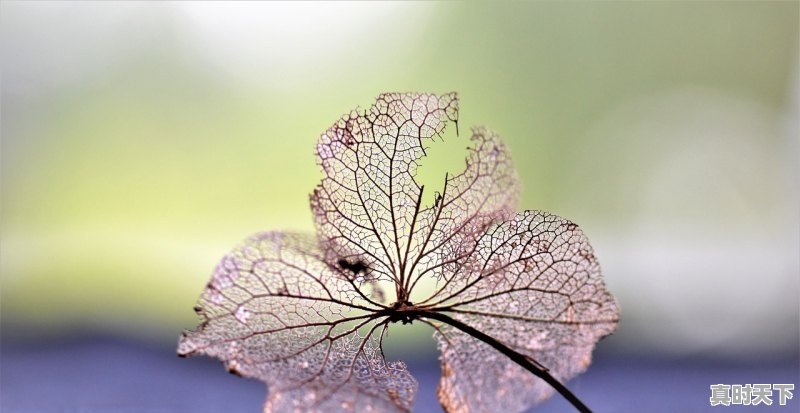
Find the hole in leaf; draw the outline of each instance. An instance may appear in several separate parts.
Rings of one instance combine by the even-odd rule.
[[[451,177],[460,173],[465,169],[465,160],[467,156],[471,133],[469,130],[464,130],[463,125],[459,125],[460,130],[457,137],[456,132],[456,127],[455,123],[449,123],[443,132],[431,140],[425,140],[425,146],[426,156],[420,159],[420,163],[415,178],[418,184],[425,187],[422,202],[423,207],[431,205],[436,201],[437,194],[441,194],[443,189],[446,175]]]

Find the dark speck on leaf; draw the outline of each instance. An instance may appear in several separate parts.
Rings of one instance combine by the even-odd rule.
[[[362,261],[358,261],[352,264],[344,259],[338,260],[338,264],[342,269],[347,270],[351,272],[355,275],[357,275],[361,273],[365,273],[368,268],[366,264]]]

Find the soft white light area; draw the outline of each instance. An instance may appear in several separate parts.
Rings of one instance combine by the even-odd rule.
[[[172,2],[168,3],[104,2],[11,2],[3,6],[1,33],[4,38],[13,38],[15,42],[4,42],[2,50],[3,76],[16,81],[4,83],[4,94],[31,97],[73,84],[91,84],[95,77],[135,63],[138,55],[151,57],[165,52],[178,60],[187,57],[197,72],[214,75],[250,87],[256,85],[273,89],[294,90],[298,87],[313,88],[317,83],[334,76],[371,77],[392,66],[414,65],[414,55],[421,49],[432,26],[438,5],[431,3],[367,2]]]
[[[633,204],[634,212],[593,238],[610,285],[622,304],[623,323],[620,332],[628,346],[685,354],[706,353],[721,356],[736,354],[769,357],[763,351],[788,351],[796,345],[798,332],[798,291],[800,283],[798,259],[798,191],[791,173],[794,157],[792,140],[783,124],[784,114],[751,100],[698,89],[688,89],[632,100],[612,111],[593,128],[593,145],[586,152],[614,162],[617,166],[594,175],[597,190],[616,194],[610,201],[625,209]]]
[[[20,96],[33,97],[70,84],[89,82],[93,76],[106,70],[128,49],[127,45],[139,43],[148,36],[149,28],[139,25],[139,30],[125,30],[131,22],[142,16],[151,17],[155,15],[151,10],[145,10],[141,4],[130,2],[103,3],[99,2],[86,3],[74,2],[5,2],[0,17],[0,32],[4,41],[1,53],[4,80],[14,79],[3,83],[3,95],[15,97]]]
[[[204,59],[205,63],[230,76],[247,82],[283,88],[293,85],[312,82],[328,71],[347,68],[356,72],[373,72],[381,62],[373,58],[389,51],[401,56],[418,48],[433,14],[434,4],[390,2],[371,3],[357,2],[245,2],[232,4],[225,2],[179,2],[174,5],[187,22],[187,46]]]

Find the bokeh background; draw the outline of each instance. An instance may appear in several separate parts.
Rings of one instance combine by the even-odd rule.
[[[522,208],[547,210],[578,222],[592,239],[609,287],[621,303],[623,320],[617,333],[599,344],[594,368],[573,383],[577,392],[602,411],[636,411],[638,399],[654,409],[708,410],[709,383],[798,383],[800,338],[800,199],[798,195],[799,2],[613,3],[196,3],[4,2],[0,5],[2,47],[2,195],[0,255],[3,411],[211,411],[233,404],[243,411],[258,411],[264,392],[259,384],[229,377],[213,362],[173,359],[173,346],[181,330],[197,324],[192,306],[219,257],[247,235],[266,229],[314,231],[307,197],[321,176],[312,153],[316,139],[334,120],[356,106],[367,107],[381,91],[459,92],[461,137],[451,131],[422,164],[422,179],[434,186],[445,172],[462,168],[469,125],[484,124],[501,133],[510,147],[524,185]],[[391,354],[409,360],[423,382],[418,411],[435,411],[436,350],[427,328],[393,331]],[[553,399],[541,408],[558,411],[567,405]]]

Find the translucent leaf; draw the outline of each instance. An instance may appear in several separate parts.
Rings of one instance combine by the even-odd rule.
[[[269,232],[251,238],[221,261],[196,308],[204,320],[197,331],[184,333],[177,352],[182,355],[204,354],[222,359],[232,372],[264,381],[270,390],[264,411],[408,411],[412,404],[417,385],[402,363],[386,363],[380,348],[388,323],[421,321],[433,326],[442,354],[443,375],[438,394],[446,411],[521,411],[550,394],[552,385],[568,398],[575,397],[560,383],[587,368],[595,342],[614,330],[619,313],[613,298],[605,289],[592,248],[575,224],[544,212],[515,213],[519,185],[508,150],[497,135],[483,127],[474,128],[464,172],[444,177],[431,205],[422,205],[424,188],[413,179],[427,145],[458,117],[457,95],[382,94],[368,110],[351,112],[321,135],[316,152],[325,176],[310,197],[318,238]],[[414,292],[423,279],[436,286],[432,293]],[[558,380],[546,383],[532,374],[550,379],[547,371]],[[394,289],[393,296],[382,288]]]
[[[615,301],[602,282],[599,265],[585,236],[575,224],[553,215],[537,211],[527,211],[491,228],[477,242],[477,248],[455,273],[449,275],[441,287],[428,302],[434,307],[448,310],[457,319],[491,336],[545,368],[557,379],[563,382],[585,370],[589,363],[595,342],[615,329],[618,317],[618,310]],[[436,338],[442,353],[443,376],[440,384],[439,397],[446,410],[478,412],[487,411],[519,412],[550,395],[553,388],[491,347],[448,325],[439,325]]]
[[[184,333],[179,343],[178,353],[184,356],[202,354],[222,359],[231,373],[259,379],[267,384],[270,393],[264,409],[268,412],[305,411],[409,411],[417,385],[402,363],[387,364],[379,348],[387,322],[375,320],[371,305],[347,278],[321,260],[322,254],[312,239],[294,234],[263,233],[249,239],[220,262],[196,309],[204,320],[198,331]]]
[[[413,261],[409,273],[412,281],[408,285],[412,290],[418,281],[428,276],[440,280],[455,272],[462,262],[474,252],[477,240],[489,225],[513,216],[519,192],[519,183],[507,148],[496,134],[483,127],[475,127],[471,138],[473,145],[470,149],[463,172],[445,180],[442,193],[437,195],[435,204],[421,211],[419,220],[423,229],[414,240],[412,251]]]
[[[398,287],[405,284],[405,264],[410,253],[411,239],[423,229],[417,220],[423,190],[413,179],[420,158],[424,155],[425,142],[443,131],[446,122],[457,120],[457,101],[454,94],[441,96],[412,94],[386,94],[380,96],[369,110],[362,112],[355,111],[343,118],[322,135],[317,146],[318,159],[326,175],[311,197],[311,203],[317,223],[318,235],[326,244],[333,259],[343,259],[349,262],[367,262],[374,278],[392,281]]]
[[[440,276],[456,260],[464,258],[475,238],[490,222],[514,212],[518,192],[517,178],[505,146],[497,135],[483,128],[475,128],[465,171],[443,181],[443,189],[432,206],[421,205],[423,188],[413,180],[420,159],[425,153],[425,142],[442,133],[447,121],[457,121],[458,108],[455,94],[440,96],[421,94],[383,94],[369,110],[362,112],[355,111],[343,118],[322,135],[317,146],[317,154],[326,176],[311,196],[312,209],[315,214],[319,236],[329,243],[331,258],[369,263],[374,277],[394,282],[398,295],[407,295],[420,278],[425,275]]]

